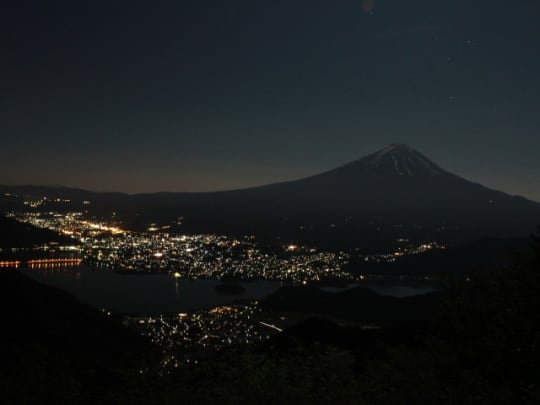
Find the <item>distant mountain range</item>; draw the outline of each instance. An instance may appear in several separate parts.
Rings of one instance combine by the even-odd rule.
[[[133,229],[145,229],[151,221],[166,224],[179,221],[184,232],[250,233],[336,246],[354,246],[375,249],[399,238],[461,242],[487,237],[525,236],[535,230],[540,223],[540,204],[518,196],[512,196],[469,181],[446,171],[415,150],[405,145],[394,144],[356,161],[326,172],[298,180],[233,191],[197,193],[162,193],[130,195],[119,193],[96,193],[74,189],[25,186],[17,187],[0,186],[0,191],[38,196],[43,195],[71,199],[75,204],[87,199],[93,203],[83,208],[96,215],[110,215],[113,211]],[[0,202],[5,208],[14,206],[13,199],[4,198]]]

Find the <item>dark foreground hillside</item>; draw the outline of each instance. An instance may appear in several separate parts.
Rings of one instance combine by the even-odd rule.
[[[0,273],[0,306],[2,313],[2,332],[0,336],[0,385],[2,389],[4,403],[39,403],[45,400],[52,402],[66,400],[78,401],[84,398],[92,399],[106,396],[112,388],[130,374],[138,372],[148,358],[152,357],[154,349],[144,340],[121,324],[119,320],[112,319],[102,312],[82,304],[64,291],[37,283],[16,270],[4,269]]]

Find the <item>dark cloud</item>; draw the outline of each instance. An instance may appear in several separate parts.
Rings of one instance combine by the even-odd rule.
[[[373,11],[375,7],[375,0],[363,0],[362,5],[362,9],[365,13],[369,13]]]

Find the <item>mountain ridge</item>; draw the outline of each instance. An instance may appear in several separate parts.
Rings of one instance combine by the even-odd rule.
[[[478,182],[472,181],[452,173],[442,168],[433,162],[420,152],[406,144],[400,143],[392,143],[377,151],[336,167],[311,175],[296,179],[279,181],[253,186],[214,191],[164,191],[131,193],[119,191],[105,191],[91,190],[78,187],[66,186],[58,184],[50,185],[37,185],[33,184],[15,185],[10,185],[0,184],[0,189],[3,193],[6,191],[19,191],[19,193],[38,192],[58,192],[60,196],[77,193],[92,195],[124,196],[128,197],[177,194],[180,195],[210,195],[228,193],[241,192],[287,184],[300,182],[352,169],[369,169],[369,165],[365,163],[373,163],[377,168],[378,162],[374,161],[377,157],[379,161],[382,159],[393,155],[397,152],[402,159],[406,159],[412,156],[421,160],[423,165],[427,165],[431,168],[427,171],[437,171],[436,176],[445,175],[450,175],[461,179],[473,184],[479,185],[488,190],[500,192],[510,197],[517,197],[535,203],[540,203],[524,196],[490,188]],[[396,173],[402,177],[410,177],[414,175],[407,171],[407,167],[402,170],[398,165],[399,171]],[[402,156],[407,153],[409,156]]]

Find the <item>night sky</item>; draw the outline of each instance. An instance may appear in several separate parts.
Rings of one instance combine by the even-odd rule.
[[[409,0],[299,0],[53,1],[7,0],[0,5],[1,63],[0,184],[58,184],[102,191],[192,191],[228,189],[299,178],[347,163],[392,143],[407,143],[449,171],[486,185],[540,201],[540,0]]]

